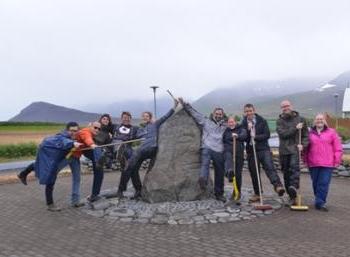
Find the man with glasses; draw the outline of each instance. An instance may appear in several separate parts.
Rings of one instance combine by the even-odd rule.
[[[226,117],[223,108],[215,108],[213,112],[210,116],[210,118],[205,117],[204,115],[198,112],[188,103],[184,102],[181,97],[179,100],[186,110],[202,128],[201,153],[201,164],[199,180],[198,182],[201,189],[206,191],[208,182],[210,165],[210,161],[213,161],[215,177],[214,182],[214,191],[216,199],[225,203],[226,199],[224,196],[224,175],[225,171],[224,166],[224,154],[223,135],[226,129]]]
[[[41,184],[45,184],[46,186],[45,192],[47,205],[49,211],[60,211],[60,208],[53,204],[53,191],[55,182],[58,172],[68,165],[69,165],[72,173],[72,188],[71,203],[73,207],[79,207],[83,205],[80,202],[80,159],[72,156],[69,160],[65,158],[73,146],[78,147],[82,144],[72,141],[74,140],[79,129],[78,123],[74,122],[69,122],[66,126],[65,130],[57,135],[45,138],[39,147],[36,162],[33,162],[17,175],[21,182],[25,185],[27,185],[27,175],[34,170],[36,171],[36,175],[39,179]]]
[[[291,102],[287,100],[281,101],[280,107],[282,112],[279,116],[279,118],[276,123],[276,130],[278,134],[279,138],[279,155],[281,167],[284,177],[284,181],[285,187],[290,198],[290,204],[293,205],[295,204],[295,200],[297,196],[297,191],[299,187],[300,172],[299,157],[298,151],[302,151],[304,149],[308,146],[308,131],[305,119],[299,115],[299,113],[293,110]],[[299,142],[299,130],[301,134],[301,142]]]
[[[103,180],[104,175],[103,166],[104,165],[103,160],[102,149],[97,146],[94,141],[94,137],[98,134],[101,129],[101,123],[97,121],[90,123],[88,127],[82,129],[77,133],[76,138],[77,142],[81,143],[80,149],[89,148],[82,151],[78,149],[73,152],[73,156],[79,158],[83,154],[87,158],[91,160],[93,165],[93,179],[92,192],[88,199],[89,202],[93,202],[100,199],[99,195]]]

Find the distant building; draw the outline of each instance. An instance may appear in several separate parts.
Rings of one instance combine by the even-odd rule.
[[[349,87],[347,88],[346,89],[344,93],[343,104],[342,108],[343,118],[350,118],[350,89]]]

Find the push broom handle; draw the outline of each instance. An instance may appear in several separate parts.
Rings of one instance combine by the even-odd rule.
[[[259,195],[260,193],[259,199],[260,197],[260,204],[263,205],[262,192],[261,185],[260,176],[258,168],[257,155],[256,153],[255,140],[254,138],[251,138],[252,140],[253,151],[255,164],[256,172],[258,181]]]
[[[297,198],[297,202],[298,206],[301,206],[301,202],[300,185],[300,180],[299,183],[299,187],[298,191],[299,191]],[[299,173],[300,171],[302,162],[301,155],[301,151],[298,146],[298,150],[299,166]],[[302,128],[298,129],[298,145],[301,145],[301,138],[302,134],[301,136],[302,129],[300,129]]]
[[[94,148],[96,148],[100,148],[110,146],[116,145],[120,145],[129,143],[138,142],[144,140],[144,138],[140,138],[142,139],[138,139],[126,141],[116,143],[112,143],[103,145],[99,145]],[[72,155],[74,152],[78,151],[82,151],[94,149],[90,147],[86,147],[88,148],[84,148],[80,149],[78,148],[74,148],[66,155],[66,159],[69,159]]]

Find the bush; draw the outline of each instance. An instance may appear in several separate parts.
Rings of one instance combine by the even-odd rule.
[[[34,143],[32,142],[30,143],[12,144],[4,145],[0,145],[0,157],[5,158],[16,158],[34,156],[36,155],[38,146]]]
[[[348,141],[350,138],[350,133],[349,129],[348,129],[344,127],[340,127],[340,125],[337,129],[337,131],[343,142]]]

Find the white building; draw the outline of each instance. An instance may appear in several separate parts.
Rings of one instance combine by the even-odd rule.
[[[343,118],[350,118],[350,88],[346,88],[345,92],[344,93],[343,104],[342,108]]]

